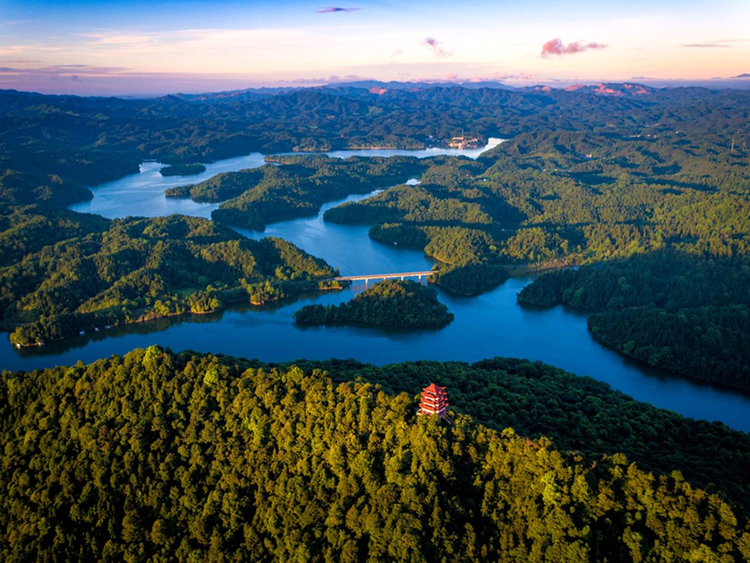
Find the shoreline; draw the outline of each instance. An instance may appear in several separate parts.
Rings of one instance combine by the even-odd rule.
[[[287,148],[289,150],[277,150],[273,152],[265,153],[260,150],[254,150],[249,152],[239,152],[231,151],[226,154],[222,154],[220,158],[210,159],[194,163],[206,166],[227,160],[245,157],[256,153],[261,155],[265,162],[272,162],[268,157],[274,157],[289,154],[326,154],[344,151],[379,150],[407,151],[416,152],[434,149],[440,149],[472,152],[477,149],[453,149],[446,145],[429,145],[422,143],[421,148],[407,147],[401,148],[397,145],[371,146],[360,147],[356,146],[333,147],[324,150]],[[88,185],[84,186],[88,192],[87,197],[74,200],[64,204],[64,208],[69,209],[73,206],[92,200],[95,196],[95,191],[103,185],[118,181],[129,176],[140,174],[140,169],[143,164],[150,163],[156,163],[163,167],[173,166],[157,158],[141,158],[138,163],[137,170],[112,177],[95,185]],[[504,137],[488,136],[484,145],[478,148],[487,151],[508,139]],[[171,175],[167,178],[185,178],[189,183],[190,177],[198,174],[188,175]],[[490,139],[499,140],[499,143],[490,146]]]
[[[230,299],[220,307],[209,311],[187,311],[146,317],[144,313],[134,320],[106,325],[102,328],[97,327],[93,329],[84,331],[59,338],[31,344],[22,344],[13,342],[9,339],[13,331],[0,327],[0,331],[8,333],[8,340],[12,348],[19,350],[27,350],[35,348],[42,348],[48,343],[62,342],[78,336],[84,336],[92,334],[98,334],[115,328],[138,324],[143,324],[160,320],[193,315],[209,315],[223,311],[235,304],[248,303],[255,308],[292,299],[306,292],[315,292],[338,291],[348,287],[348,284],[344,284],[340,287],[329,287],[303,288],[288,295],[277,299],[269,299],[259,302],[248,299],[242,298]],[[241,288],[223,290],[228,294]],[[16,328],[23,327],[23,323],[17,324]],[[319,281],[330,281],[327,279]]]

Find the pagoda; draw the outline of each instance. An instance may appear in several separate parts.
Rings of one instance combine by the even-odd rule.
[[[435,414],[442,418],[447,419],[447,410],[449,405],[445,388],[432,383],[429,386],[423,389],[421,399],[420,406],[417,415],[431,415]]]

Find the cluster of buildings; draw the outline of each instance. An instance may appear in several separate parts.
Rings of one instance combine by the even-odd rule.
[[[461,150],[468,149],[475,149],[480,147],[480,140],[475,137],[466,137],[462,131],[460,136],[453,137],[449,140],[441,139],[429,134],[428,141],[428,145],[435,146],[446,146],[450,148]]]
[[[471,137],[466,137],[462,134],[461,136],[453,137],[448,144],[449,147],[461,150],[468,149],[475,149],[479,147],[479,139]]]

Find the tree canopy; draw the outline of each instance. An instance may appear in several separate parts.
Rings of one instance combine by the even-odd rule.
[[[330,373],[293,367],[270,367],[231,358],[185,353],[176,355],[156,347],[96,362],[27,373],[4,373],[0,382],[0,419],[3,462],[0,466],[0,551],[4,560],[51,559],[303,560],[356,561],[370,558],[403,561],[503,560],[698,560],[731,561],[750,557],[750,534],[745,523],[722,498],[691,485],[679,472],[657,476],[643,471],[620,454],[604,456],[592,464],[576,454],[560,451],[548,438],[528,439],[509,429],[498,433],[454,411],[455,426],[449,427],[434,417],[415,417],[415,396],[404,393],[392,395],[373,383],[332,381]]]
[[[547,306],[563,303],[596,311],[588,320],[592,335],[603,343],[633,357],[663,369],[691,377],[750,390],[750,263],[749,256],[707,259],[704,255],[668,249],[661,251],[606,263],[543,274],[519,294],[520,302]]]
[[[229,229],[207,220],[176,215],[152,219],[132,218],[111,221],[99,220],[90,216],[52,211],[41,216],[36,208],[6,215],[4,236],[18,241],[18,247],[8,246],[4,254],[15,259],[0,270],[0,320],[5,328],[13,330],[10,341],[24,347],[115,325],[186,313],[204,313],[217,310],[234,301],[243,300],[258,304],[279,299],[309,289],[341,287],[330,279],[335,272],[325,262],[309,255],[287,241],[275,238],[251,241]],[[63,226],[52,235],[46,231],[54,223]],[[34,236],[41,229],[45,231],[47,238]]]
[[[410,280],[390,280],[382,280],[363,292],[358,294],[348,302],[337,305],[306,305],[295,313],[295,322],[299,324],[321,325],[326,324],[349,324],[388,327],[417,328],[440,328],[453,321],[453,314],[448,312],[448,308],[437,300],[437,291]]]

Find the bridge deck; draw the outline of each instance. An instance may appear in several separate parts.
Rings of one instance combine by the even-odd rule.
[[[333,279],[337,281],[355,281],[399,278],[414,277],[431,276],[438,272],[435,270],[430,270],[428,271],[402,272],[398,273],[372,274],[348,276],[340,276]]]

